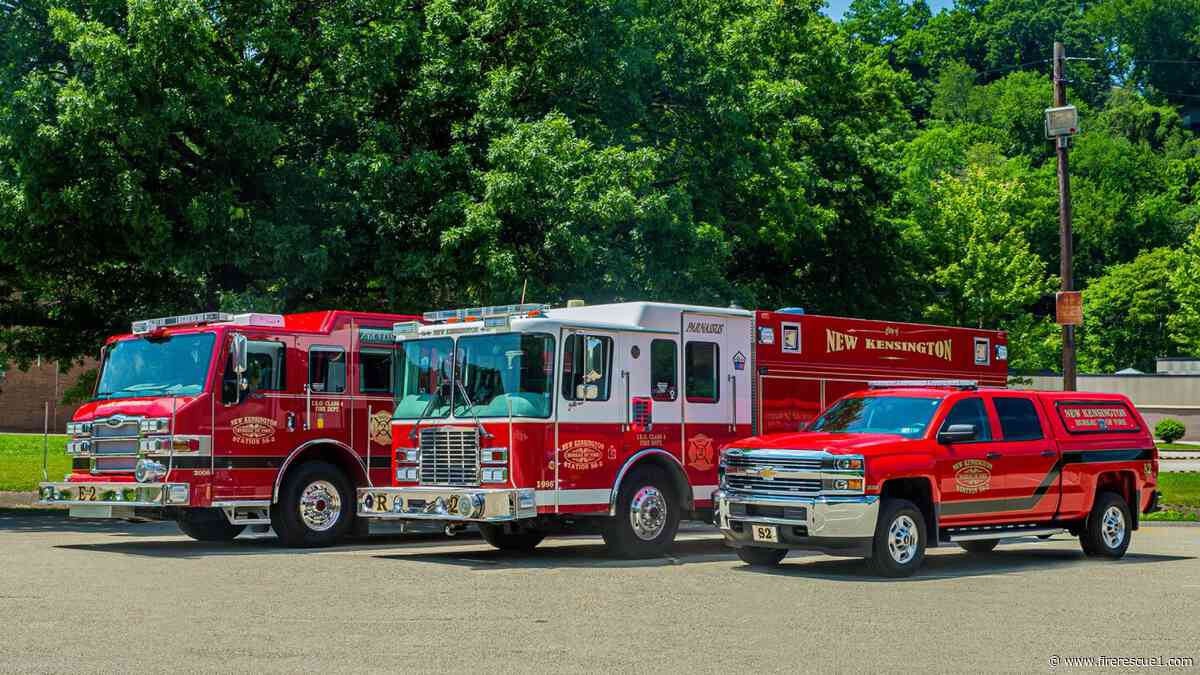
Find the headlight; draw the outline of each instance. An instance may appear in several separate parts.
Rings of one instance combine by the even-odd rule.
[[[72,436],[89,436],[92,432],[92,422],[69,422],[66,426],[66,434]]]
[[[419,462],[420,454],[419,448],[397,448],[396,453],[396,461],[404,463],[415,463]]]
[[[91,450],[91,442],[86,440],[81,441],[71,441],[66,444],[66,453],[69,455],[77,455],[88,454]]]
[[[847,478],[827,478],[823,480],[823,489],[827,491],[847,492],[862,493],[864,486],[864,479],[859,477],[851,477]]]
[[[147,434],[164,433],[168,431],[170,422],[168,418],[145,418],[140,421],[139,426],[140,433]]]
[[[485,468],[481,470],[481,482],[488,483],[502,483],[508,481],[507,468]]]
[[[862,458],[837,458],[835,464],[835,468],[839,470],[861,470],[864,466]]]
[[[409,468],[399,468],[396,472],[396,480],[399,482],[416,482],[418,479],[418,469],[411,467]]]
[[[508,448],[486,448],[480,450],[480,460],[482,464],[507,464],[508,458]]]

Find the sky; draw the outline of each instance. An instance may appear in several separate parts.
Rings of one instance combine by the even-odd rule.
[[[850,4],[852,0],[827,0],[826,14],[835,19],[840,19]],[[953,4],[952,0],[928,0],[931,10],[935,13],[943,9],[949,8]]]

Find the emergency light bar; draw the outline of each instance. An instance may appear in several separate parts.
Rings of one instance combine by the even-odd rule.
[[[455,321],[501,319],[511,316],[543,311],[549,309],[550,305],[544,304],[528,303],[526,304],[502,305],[460,309],[444,310],[424,313],[423,318],[427,323],[441,323]]]
[[[238,325],[276,327],[284,327],[284,316],[276,314],[248,313],[234,315],[222,312],[205,312],[190,314],[141,320],[133,322],[131,332],[136,335],[148,334],[161,328],[208,324],[213,323],[232,323]]]
[[[978,388],[978,382],[974,380],[877,380],[868,382],[869,389],[902,388],[953,388],[963,390],[973,390]]]

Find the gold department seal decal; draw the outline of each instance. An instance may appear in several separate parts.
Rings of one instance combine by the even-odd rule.
[[[990,479],[992,475],[992,464],[983,460],[975,459],[966,459],[954,464],[955,482],[958,492],[965,494],[975,494],[984,492],[990,489]]]
[[[271,418],[256,416],[234,418],[230,423],[234,442],[246,445],[261,445],[273,442],[277,425],[277,421]]]
[[[603,461],[605,446],[602,442],[586,439],[567,442],[563,445],[562,460],[563,467],[573,470],[588,470],[600,467]]]
[[[687,451],[688,465],[699,471],[707,471],[714,467],[715,454],[714,439],[704,434],[698,434],[688,439]]]
[[[391,418],[392,414],[390,411],[382,410],[373,414],[369,419],[369,437],[374,443],[390,447],[392,438],[391,427]]]

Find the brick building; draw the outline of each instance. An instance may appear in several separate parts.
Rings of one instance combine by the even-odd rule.
[[[66,422],[70,420],[77,406],[65,406],[61,403],[63,392],[75,383],[83,372],[96,366],[95,359],[90,359],[80,366],[74,366],[65,374],[60,373],[57,362],[46,361],[34,362],[26,372],[12,366],[0,367],[0,431],[11,432],[39,432],[43,431],[44,407],[48,401],[50,405],[49,429],[51,433],[63,433]]]

